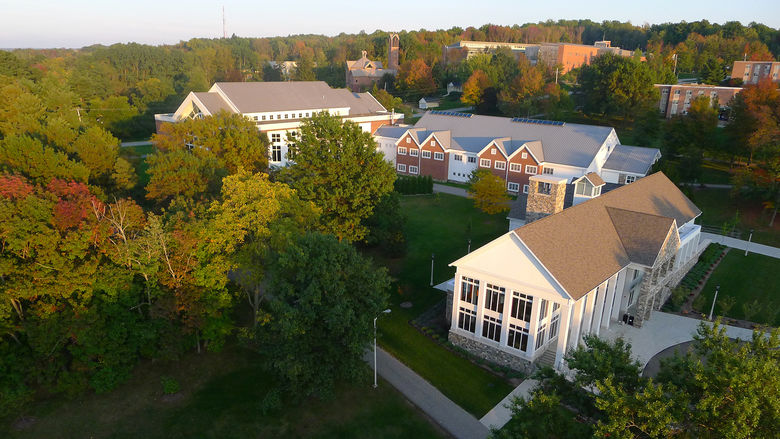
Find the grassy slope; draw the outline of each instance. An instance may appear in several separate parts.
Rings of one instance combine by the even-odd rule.
[[[721,285],[718,297],[718,304],[722,298],[730,296],[735,298],[735,304],[728,313],[727,317],[743,319],[743,305],[757,300],[763,305],[760,313],[750,319],[755,322],[780,326],[780,266],[780,260],[765,256],[751,253],[746,257],[743,251],[732,249],[721,262],[708,280],[702,292],[704,308],[697,311],[708,313],[712,302],[716,285]],[[716,303],[716,314],[722,314],[721,310]]]
[[[754,229],[753,241],[772,246],[780,247],[780,220],[776,220],[773,227],[768,226],[771,212],[764,210],[759,202],[752,200],[732,198],[729,189],[699,189],[694,192],[693,202],[703,211],[702,215],[698,223],[707,225],[719,227],[725,222],[733,219],[737,211],[739,211],[740,223],[737,227],[743,231],[742,239],[747,240],[750,229]]]
[[[398,279],[399,291],[394,291],[391,298],[393,312],[379,320],[380,342],[382,346],[430,382],[452,400],[477,417],[481,417],[513,389],[503,380],[462,358],[451,353],[416,330],[408,322],[444,298],[444,293],[429,287],[430,279],[431,253],[435,253],[434,285],[454,277],[454,269],[446,266],[466,253],[468,245],[468,225],[472,223],[472,250],[507,231],[507,222],[504,214],[489,216],[475,209],[471,200],[445,194],[405,197],[401,204],[408,217],[408,251],[406,257],[400,260],[381,260],[377,262],[391,268],[391,273]],[[396,305],[409,300],[414,306],[410,309],[402,309]]]
[[[379,389],[373,389],[368,382],[344,385],[331,400],[308,399],[300,402],[284,401],[284,408],[262,415],[261,402],[272,385],[272,376],[256,365],[259,360],[251,355],[227,352],[218,354],[192,355],[174,365],[145,364],[136,371],[133,379],[115,391],[105,395],[85,395],[73,400],[57,399],[37,404],[28,414],[39,419],[32,427],[21,432],[0,433],[0,437],[17,438],[51,437],[72,438],[190,438],[301,437],[340,438],[375,437],[383,438],[436,437],[443,436],[388,384],[381,383]],[[174,375],[182,385],[182,398],[174,402],[162,402],[160,378],[164,374]]]

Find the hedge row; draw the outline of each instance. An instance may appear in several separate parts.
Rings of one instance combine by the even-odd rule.
[[[399,176],[394,183],[395,190],[400,193],[405,195],[422,194],[431,194],[433,191],[433,179],[429,176],[417,176],[413,177],[409,176]]]

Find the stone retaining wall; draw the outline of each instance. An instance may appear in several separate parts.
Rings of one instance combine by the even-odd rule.
[[[449,332],[448,340],[454,345],[460,347],[470,353],[493,363],[513,369],[527,374],[533,372],[532,363],[528,361],[495,348],[481,343],[452,332]]]

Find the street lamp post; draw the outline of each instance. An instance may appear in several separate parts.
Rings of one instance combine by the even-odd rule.
[[[434,283],[433,280],[434,262],[435,254],[432,253],[431,260],[431,271],[430,282],[430,286],[433,286]]]
[[[377,389],[377,330],[377,320],[379,316],[377,316],[373,319],[374,335],[374,380],[373,387]],[[384,313],[390,313],[391,311],[389,308],[381,312]]]
[[[717,298],[720,286],[721,285],[717,285],[712,304],[711,309],[709,316],[709,319],[711,322],[713,318],[714,308]]]

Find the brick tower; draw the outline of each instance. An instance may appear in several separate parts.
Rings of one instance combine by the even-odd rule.
[[[389,36],[388,61],[387,69],[395,70],[397,71],[399,67],[399,49],[400,45],[399,40],[399,35],[396,33],[391,33]]]

